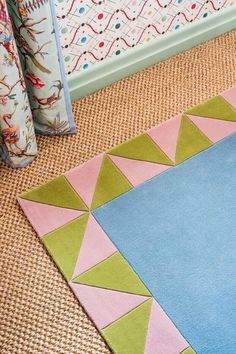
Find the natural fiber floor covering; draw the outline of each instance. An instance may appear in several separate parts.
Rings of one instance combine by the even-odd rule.
[[[150,68],[84,99],[73,105],[78,131],[77,136],[57,137],[38,137],[39,155],[30,167],[16,171],[0,163],[0,178],[1,188],[0,231],[1,235],[0,244],[1,253],[0,260],[0,354],[46,354],[109,353],[109,350],[91,322],[85,314],[29,224],[16,202],[16,195],[44,182],[89,159],[95,155],[125,140],[214,95],[236,84],[236,30],[216,39]]]

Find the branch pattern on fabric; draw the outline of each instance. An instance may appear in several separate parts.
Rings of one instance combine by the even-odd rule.
[[[4,0],[0,0],[0,57],[2,64],[0,68],[0,129],[2,137],[0,141],[0,153],[10,164],[14,164],[17,166],[23,163],[29,157],[34,157],[37,153],[32,116],[28,99],[23,75],[19,58],[14,40],[12,28],[10,19],[8,15],[6,4]]]
[[[16,40],[24,68],[25,75],[29,98],[35,122],[36,131],[40,131],[49,134],[53,134],[68,133],[74,130],[74,126],[70,124],[67,114],[72,115],[71,111],[67,113],[66,108],[64,86],[62,83],[60,66],[57,48],[55,44],[55,29],[53,21],[47,14],[51,12],[49,1],[26,1],[22,0],[13,6],[10,2],[8,2],[11,9],[12,17],[14,19],[13,28]],[[52,122],[56,120],[60,119],[60,123],[63,129],[54,131]]]
[[[45,134],[65,134],[75,132],[75,128],[71,109],[71,105],[60,51],[52,2],[48,0],[36,0],[32,1],[18,0],[0,0],[0,59],[3,64],[0,68],[0,120],[1,142],[1,157],[15,167],[23,166],[30,162],[37,151],[34,133],[34,126],[37,132]]]
[[[24,10],[24,13],[33,11],[37,10],[41,6],[48,2],[48,0],[32,0],[34,1],[30,0],[32,1],[26,1],[21,8],[21,10],[22,14]]]

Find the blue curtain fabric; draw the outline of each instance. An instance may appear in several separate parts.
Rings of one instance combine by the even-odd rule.
[[[37,146],[34,132],[47,135],[75,133],[75,129],[70,100],[64,69],[62,56],[60,51],[59,36],[57,30],[57,24],[53,2],[48,0],[0,0],[0,157],[14,167],[22,167],[28,164],[37,154]]]

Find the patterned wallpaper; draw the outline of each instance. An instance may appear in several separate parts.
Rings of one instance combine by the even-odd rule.
[[[57,15],[60,29],[62,49],[65,61],[66,69],[68,75],[76,71],[82,71],[87,70],[94,65],[111,57],[117,57],[136,46],[150,43],[160,36],[171,31],[179,31],[182,27],[202,18],[208,18],[211,14],[231,5],[233,5],[233,0],[55,0],[57,7]]]

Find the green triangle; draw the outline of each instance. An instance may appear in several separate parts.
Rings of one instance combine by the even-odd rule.
[[[163,164],[168,165],[173,165],[173,162],[169,160],[167,156],[162,151],[153,141],[147,134],[142,134],[137,137],[130,140],[108,151],[107,153],[113,155],[136,160],[140,160],[150,162]]]
[[[121,354],[143,354],[145,350],[146,339],[147,335],[152,302],[152,298],[127,314],[101,331],[104,337],[110,346],[114,353]]]
[[[132,189],[132,185],[129,182],[123,175],[120,171],[106,155],[103,160],[101,168],[96,186],[95,192],[93,197],[92,206],[91,208],[94,209],[108,202],[122,194]]]
[[[229,104],[220,96],[216,96],[209,100],[200,104],[193,108],[187,111],[186,114],[189,114],[204,117],[223,120],[232,121],[236,121],[236,110]]]
[[[79,196],[73,189],[69,183],[64,176],[60,176],[41,186],[36,188],[31,191],[24,193],[20,196],[21,198],[50,205],[67,208],[85,211],[87,208],[84,203]]]
[[[81,246],[85,231],[88,219],[89,214],[87,213],[77,219],[54,231],[44,236],[42,239],[45,246],[67,280],[69,280],[72,278],[74,269],[76,264]]]
[[[108,289],[147,296],[151,296],[149,292],[136,274],[125,259],[121,255],[119,252],[116,253],[97,265],[86,272],[77,277],[77,278],[72,281],[76,283],[98,287]]]
[[[190,347],[189,347],[182,352],[180,353],[183,354],[196,354],[196,352]]]
[[[183,115],[182,118],[178,138],[176,152],[176,162],[177,164],[206,149],[213,145],[211,141],[190,121],[186,115]]]

